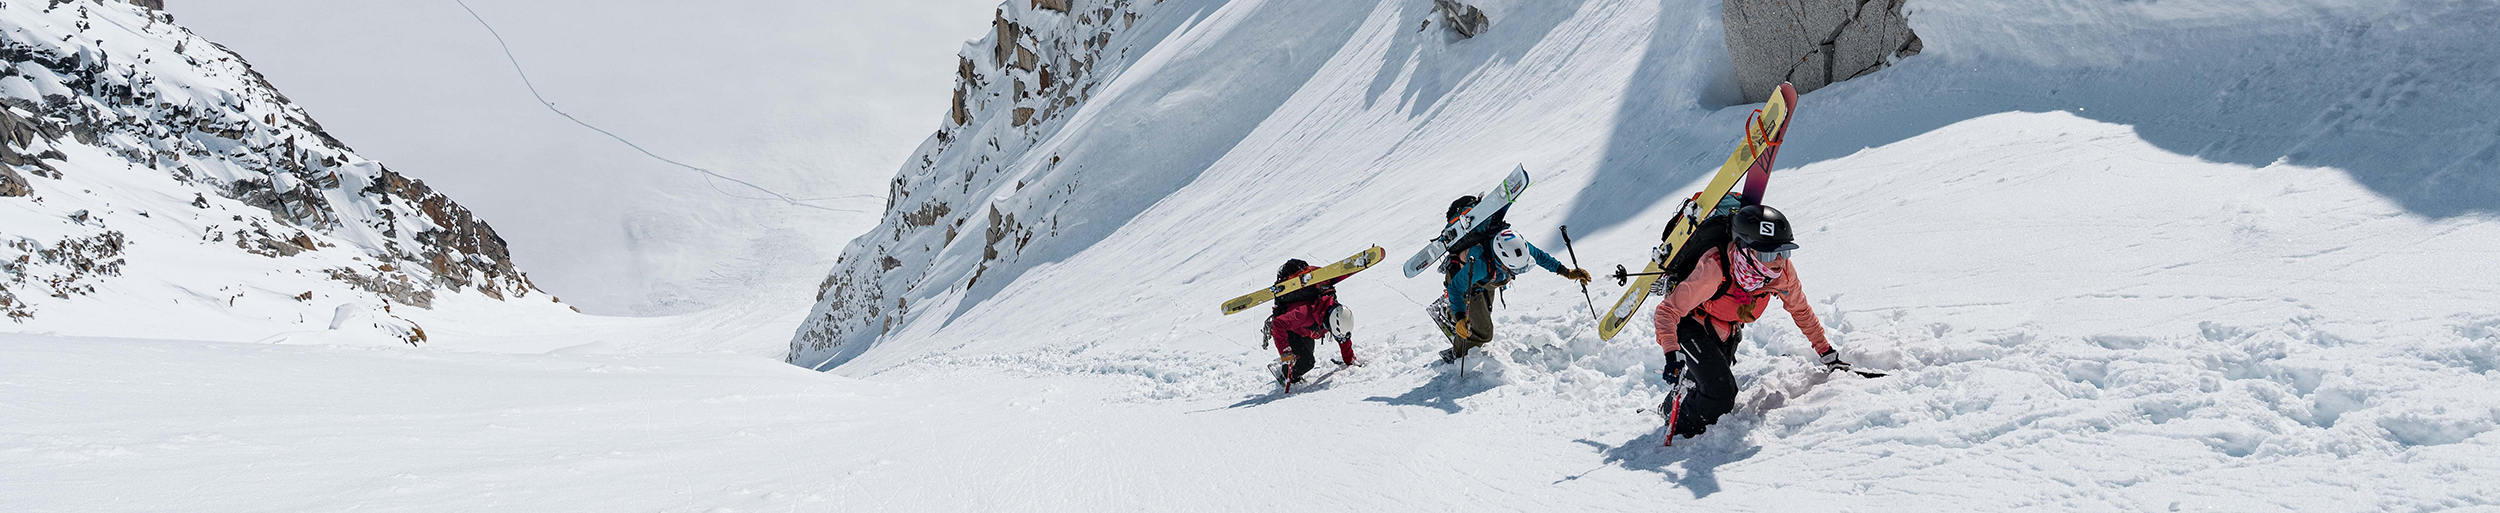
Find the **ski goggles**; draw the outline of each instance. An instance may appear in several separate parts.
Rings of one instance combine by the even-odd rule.
[[[1743,251],[1759,262],[1774,262],[1787,259],[1794,250],[1794,246],[1787,246],[1775,251],[1759,251],[1748,248]]]

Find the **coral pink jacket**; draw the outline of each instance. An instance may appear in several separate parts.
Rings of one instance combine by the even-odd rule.
[[[1711,299],[1727,280],[1724,264],[1728,249],[1723,247],[1709,250],[1684,281],[1656,308],[1653,319],[1658,344],[1669,353],[1681,349],[1675,333],[1678,320],[1697,313],[1716,336],[1723,338],[1733,332],[1738,325],[1751,322],[1760,317],[1772,296],[1778,296],[1795,323],[1819,353],[1831,351],[1825,332],[1802,292],[1800,279],[1793,258],[1773,262],[1765,267],[1782,274],[1756,291],[1743,291],[1731,285],[1727,296]]]

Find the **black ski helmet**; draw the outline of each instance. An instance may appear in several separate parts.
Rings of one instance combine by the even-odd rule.
[[[1794,242],[1794,234],[1790,223],[1779,210],[1763,205],[1745,206],[1736,212],[1732,225],[1734,238],[1744,247],[1760,252],[1768,252],[1792,250],[1798,247]]]
[[[1290,259],[1280,267],[1276,280],[1282,281],[1303,272],[1311,267],[1308,263],[1300,259]]]
[[[1479,203],[1480,199],[1476,196],[1472,195],[1467,195],[1458,198],[1451,203],[1444,216],[1445,219],[1454,219],[1471,207]]]

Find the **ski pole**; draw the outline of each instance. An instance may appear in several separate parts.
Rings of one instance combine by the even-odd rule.
[[[1575,269],[1580,269],[1576,256],[1576,249],[1573,248],[1566,224],[1559,228],[1566,246],[1567,253],[1572,260],[1572,264]],[[1588,291],[1586,282],[1582,282],[1580,286],[1584,296],[1584,303],[1592,314],[1592,319],[1602,322],[1602,318],[1598,315]]]

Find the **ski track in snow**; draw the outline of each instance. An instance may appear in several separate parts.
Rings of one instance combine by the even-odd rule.
[[[1667,68],[1723,66],[1715,23],[1670,17],[1647,3],[1592,0],[1545,13],[1543,3],[1484,1],[1494,32],[1447,45],[1409,36],[1423,2],[1384,2],[1300,91],[1272,111],[1216,113],[1267,119],[1194,180],[1148,203],[1099,241],[1028,269],[989,299],[968,305],[961,287],[938,294],[875,347],[823,374],[761,358],[743,320],[686,318],[588,323],[453,309],[426,315],[472,319],[439,348],[256,345],[0,334],[0,511],[452,510],[702,511],[1227,510],[2028,510],[2423,511],[2500,506],[2500,315],[2487,304],[2500,287],[2478,264],[2500,253],[2500,219],[2435,194],[2396,194],[2371,170],[2179,154],[2172,131],[2075,112],[2009,107],[1918,127],[1861,149],[1799,151],[1778,174],[1770,198],[1800,222],[1799,273],[1836,346],[1878,379],[1815,370],[1804,337],[1778,312],[1749,327],[1738,355],[1739,407],[1704,436],[1663,449],[1654,405],[1665,392],[1646,314],[1602,342],[1575,285],[1539,271],[1513,284],[1496,316],[1497,340],[1456,368],[1429,363],[1444,344],[1423,315],[1439,284],[1375,268],[1345,282],[1341,295],[1359,314],[1357,352],[1370,363],[1290,395],[1272,390],[1255,314],[1217,316],[1217,303],[1256,286],[1285,257],[1326,258],[1376,243],[1401,256],[1424,237],[1441,205],[1523,160],[1537,179],[1511,220],[1533,238],[1570,218],[1582,264],[1595,271],[1644,253],[1674,201],[1697,187],[1680,174],[1626,184],[1604,171],[1622,141],[1608,130],[1625,102],[1693,102],[1637,119],[1677,124],[1631,137],[1652,168],[1715,165],[1747,107],[1713,108],[1708,75],[1641,89],[1642,41],[1694,41]],[[1802,98],[1791,150],[1820,135],[1812,124],[1879,126],[1902,88],[1992,75],[1952,64],[2018,58],[2088,76],[2152,51],[2110,23],[2208,31],[2221,40],[2320,29],[2287,21],[2327,15],[2386,21],[2384,31],[2427,30],[2381,10],[2323,1],[2304,14],[2235,2],[2038,9],[2085,26],[1982,49],[1969,38],[2026,31],[2041,19],[1993,5],[1943,1],[1912,8],[1929,53]],[[1242,0],[1173,31],[1197,51],[1279,34],[1226,32],[1242,11],[1285,15]],[[2027,92],[1976,86],[1938,94],[1984,108]],[[2381,123],[2414,110],[2362,106],[2334,115]],[[659,354],[685,332],[689,347],[747,355]],[[1258,186],[1290,178],[1330,187],[1322,194]],[[1219,58],[1152,47],[1139,60]],[[1699,13],[1717,3],[1690,0],[1662,8]],[[2262,124],[2236,145],[2283,135]],[[2340,92],[2354,83],[2275,84]],[[1621,291],[1602,281],[1589,289],[1601,302]],[[1122,92],[1145,102],[1179,90]]]

